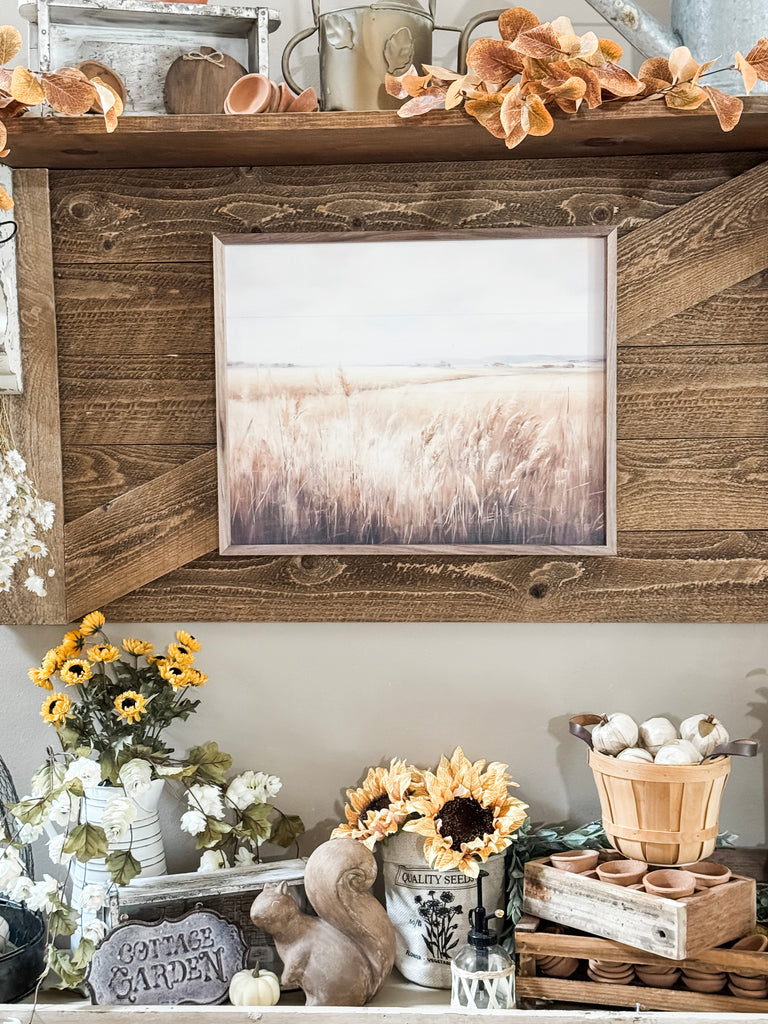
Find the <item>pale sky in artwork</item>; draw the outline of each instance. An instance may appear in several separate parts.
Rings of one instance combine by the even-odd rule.
[[[603,359],[605,342],[605,239],[574,236],[545,239],[486,239],[336,242],[324,242],[238,244],[225,246],[225,283],[217,282],[217,301],[224,302],[228,362],[311,365],[409,365],[420,362],[481,363],[503,357]]]

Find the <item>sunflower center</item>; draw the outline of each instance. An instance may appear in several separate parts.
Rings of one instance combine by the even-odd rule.
[[[362,811],[360,817],[364,822],[368,813],[376,813],[389,807],[391,803],[390,799],[387,793],[383,793],[369,802]]]
[[[127,709],[132,708],[136,706],[136,700],[133,698],[124,698],[122,702],[122,708]]]
[[[83,666],[76,664],[71,666],[69,670],[72,674],[77,675],[82,674],[84,670],[83,671]]]
[[[459,852],[463,843],[469,843],[476,839],[494,831],[492,808],[484,808],[476,799],[469,797],[457,797],[445,803],[440,812],[439,832],[445,838],[451,837],[451,848]]]

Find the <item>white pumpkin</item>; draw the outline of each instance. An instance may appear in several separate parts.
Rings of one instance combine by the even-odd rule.
[[[677,730],[671,721],[663,717],[655,717],[642,722],[638,728],[639,740],[643,747],[655,756],[661,747],[680,738]]]
[[[654,759],[656,764],[678,765],[697,764],[702,760],[701,756],[693,744],[686,740],[681,739],[671,743],[667,744],[661,747]]]
[[[702,757],[710,756],[717,747],[729,741],[730,737],[724,725],[713,715],[696,714],[686,719],[681,725],[680,733],[683,738],[693,744]]]
[[[616,755],[621,751],[629,747],[636,747],[638,739],[638,727],[634,721],[629,715],[622,713],[614,713],[603,717],[599,723],[592,730],[592,741],[595,750],[605,754]]]
[[[654,759],[654,755],[647,749],[639,747],[628,747],[623,750],[616,756],[618,760],[622,760],[634,762],[649,763],[653,763]]]
[[[233,1006],[268,1006],[277,1004],[280,997],[280,982],[278,976],[272,972],[259,969],[258,964],[254,970],[244,970],[236,973],[231,980],[229,990],[229,999]]]
[[[10,942],[10,927],[8,922],[4,917],[0,916],[0,955],[3,955],[12,952],[14,948]]]

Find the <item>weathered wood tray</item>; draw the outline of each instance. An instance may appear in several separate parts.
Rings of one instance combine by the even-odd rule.
[[[551,867],[548,857],[528,862],[525,867],[523,909],[528,914],[611,940],[673,960],[683,960],[754,931],[756,906],[755,880],[735,875],[725,884],[701,891],[686,899],[670,900]]]
[[[653,988],[639,983],[623,985],[586,981],[586,959],[596,959],[623,964],[669,965],[668,959],[613,941],[581,935],[517,931],[517,946],[520,962],[516,988],[518,1003],[540,1000],[654,1010],[709,1012],[715,1022],[730,1013],[760,1014],[762,1020],[768,1019],[768,999],[744,998],[729,994],[728,989],[714,995],[688,991],[680,980],[670,989]],[[738,972],[745,971],[768,975],[768,954],[717,948],[681,962],[680,967]],[[570,979],[561,979],[537,975],[536,956],[556,956],[573,957],[585,961]]]

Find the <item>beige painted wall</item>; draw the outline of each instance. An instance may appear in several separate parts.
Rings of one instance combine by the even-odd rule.
[[[398,755],[428,765],[459,742],[471,756],[508,761],[535,820],[584,822],[598,817],[598,803],[581,742],[567,735],[567,716],[578,712],[624,710],[640,718],[661,713],[679,717],[700,711],[719,713],[736,736],[764,736],[768,714],[768,630],[753,625],[295,624],[197,624],[187,626],[204,644],[198,663],[211,675],[199,712],[173,739],[179,748],[212,738],[234,755],[237,767],[270,770],[285,780],[280,806],[301,813],[317,842],[340,816],[344,789],[357,781],[364,767]],[[37,714],[44,694],[26,679],[26,669],[61,636],[56,628],[0,628],[0,750],[23,786],[53,737]],[[749,846],[765,842],[763,761],[758,761],[735,761],[721,821]],[[171,626],[112,626],[112,639],[138,634],[162,645],[172,637]],[[174,869],[193,862],[191,849],[170,821],[167,830]]]

